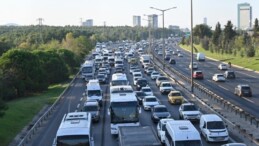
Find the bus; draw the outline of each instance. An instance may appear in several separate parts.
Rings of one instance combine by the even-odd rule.
[[[89,80],[94,78],[95,72],[95,62],[92,60],[86,60],[82,66],[81,67],[81,76],[85,81],[89,81]]]
[[[126,74],[120,73],[116,73],[112,75],[112,79],[110,83],[110,86],[116,86],[129,85],[129,83],[127,79]]]
[[[121,126],[138,126],[140,125],[139,118],[141,111],[141,109],[138,104],[138,101],[132,88],[130,85],[126,85],[128,86],[111,86],[110,89],[110,103],[108,113],[109,117],[110,115],[111,127],[111,134],[113,135],[117,135],[118,133],[118,128]]]
[[[80,145],[89,146],[94,146],[94,142],[91,128],[92,125],[91,114],[86,112],[74,112],[66,114],[65,114],[62,120],[53,143],[53,146],[63,146],[67,145],[82,146]]]

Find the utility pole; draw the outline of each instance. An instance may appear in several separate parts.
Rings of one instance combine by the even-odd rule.
[[[191,65],[192,63],[191,70],[191,91],[193,94],[193,83],[194,85],[193,80],[193,5],[192,0],[191,1]]]

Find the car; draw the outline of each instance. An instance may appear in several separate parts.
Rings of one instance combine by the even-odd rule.
[[[222,63],[218,65],[218,69],[221,70],[227,70],[228,68],[226,64],[222,64]]]
[[[242,97],[252,97],[252,91],[250,86],[246,84],[240,84],[236,86],[234,92],[235,95]]]
[[[170,55],[165,55],[164,60],[168,60],[166,61],[170,60]]]
[[[156,86],[158,86],[158,88],[161,82],[170,81],[167,77],[163,76],[158,76],[156,79]]]
[[[178,57],[182,57],[184,56],[180,53],[178,53]]]
[[[140,91],[144,92],[147,96],[153,96],[153,93],[150,87],[148,86],[144,87],[142,87]]]
[[[139,78],[136,83],[136,89],[139,90],[143,87],[146,87],[148,85],[148,81],[144,78]]]
[[[172,104],[180,104],[184,103],[184,99],[180,91],[175,90],[171,91],[168,95],[168,102]]]
[[[123,73],[123,68],[119,67],[115,67],[115,71],[113,72],[118,73]]]
[[[174,50],[172,53],[173,55],[177,55],[177,54]]]
[[[236,77],[235,72],[233,71],[225,71],[224,73],[224,77],[228,79],[235,79]]]
[[[162,57],[163,53],[162,51],[158,51],[158,55],[161,55]]]
[[[132,74],[133,70],[138,69],[138,67],[137,66],[134,66],[130,67],[130,74]]]
[[[204,77],[204,76],[202,71],[193,71],[193,78],[196,79],[203,79]]]
[[[99,74],[96,76],[96,80],[97,78],[100,84],[101,83],[105,84],[106,82],[106,78],[104,74]]]
[[[159,90],[161,94],[167,94],[171,91],[175,89],[173,88],[171,83],[169,82],[161,82],[159,86]]]
[[[162,143],[165,143],[165,135],[166,123],[175,119],[170,118],[166,118],[164,119],[160,119],[160,120],[157,125],[157,133],[158,137]]]
[[[201,113],[197,107],[196,109],[196,106],[192,103],[183,103],[179,108],[179,119],[181,119],[193,121],[199,121],[200,119]]]
[[[168,111],[166,106],[164,105],[155,105],[151,110],[151,118],[155,124],[156,123],[159,122],[160,119],[171,118],[171,115],[169,111]]]
[[[151,79],[154,80],[159,76],[161,76],[159,72],[155,71],[153,71],[150,76],[151,76]]]
[[[133,78],[138,77],[142,78],[142,73],[140,72],[133,72]]]
[[[135,91],[135,95],[139,103],[139,105],[142,105],[143,98],[146,96],[147,96],[144,92],[140,91]]]
[[[222,146],[248,146],[246,144],[242,143],[229,143],[221,145]]]
[[[132,71],[132,75],[135,73],[141,73],[142,74],[141,70],[139,69],[135,69]]]
[[[108,78],[108,74],[106,68],[99,68],[98,73],[99,74],[104,74],[106,79]]]
[[[155,70],[154,67],[148,67],[145,71],[146,74],[149,75]]]
[[[133,85],[135,85],[136,87],[137,80],[143,77],[133,77]]]
[[[160,104],[160,102],[158,100],[155,96],[145,96],[142,101],[144,110],[151,110],[151,108],[153,108],[155,106]]]
[[[198,63],[197,62],[193,62],[193,66],[191,62],[189,65],[189,69],[193,68],[194,69],[198,69]]]
[[[225,82],[225,78],[223,74],[216,73],[218,74],[214,74],[212,78],[213,81],[220,82]]]
[[[98,122],[100,118],[100,106],[98,102],[99,101],[93,100],[89,100],[85,102],[84,105],[83,110],[84,112],[88,112],[91,113],[92,120],[96,122]]]
[[[176,63],[175,59],[171,58],[170,57],[169,63],[172,64],[176,64]]]

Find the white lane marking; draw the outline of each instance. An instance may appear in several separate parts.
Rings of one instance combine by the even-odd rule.
[[[81,102],[83,99],[83,97],[81,97],[80,100]]]
[[[228,91],[230,90],[226,88],[221,85],[218,86],[220,87]]]
[[[77,110],[80,106],[80,105],[79,103],[77,106]]]
[[[250,75],[246,73],[244,73],[240,71],[235,71],[237,72],[244,75],[249,76],[253,78],[257,78],[254,76]]]
[[[242,99],[244,99],[252,103],[256,103],[255,102],[245,97]]]

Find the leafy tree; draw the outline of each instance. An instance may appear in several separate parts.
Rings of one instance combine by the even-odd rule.
[[[224,38],[225,40],[223,41],[228,42],[231,40],[235,37],[236,33],[233,29],[233,25],[230,20],[229,22],[228,20],[227,25],[225,25],[224,32]]]
[[[206,25],[202,24],[198,25],[195,26],[193,32],[194,30],[193,34],[194,32],[194,36],[198,36],[200,38],[204,38],[206,36],[210,38],[212,35],[212,31],[210,27]]]
[[[254,57],[255,55],[255,50],[253,46],[250,46],[246,52],[246,56],[249,57]]]
[[[185,45],[185,36],[183,36],[181,40],[181,44],[184,45]]]
[[[222,32],[220,23],[218,22],[215,28],[215,32],[214,30],[212,38],[212,43],[217,46],[220,44],[220,38],[221,32]]]
[[[256,37],[259,37],[259,23],[257,17],[255,20],[253,31],[254,31],[254,35],[252,36]]]

